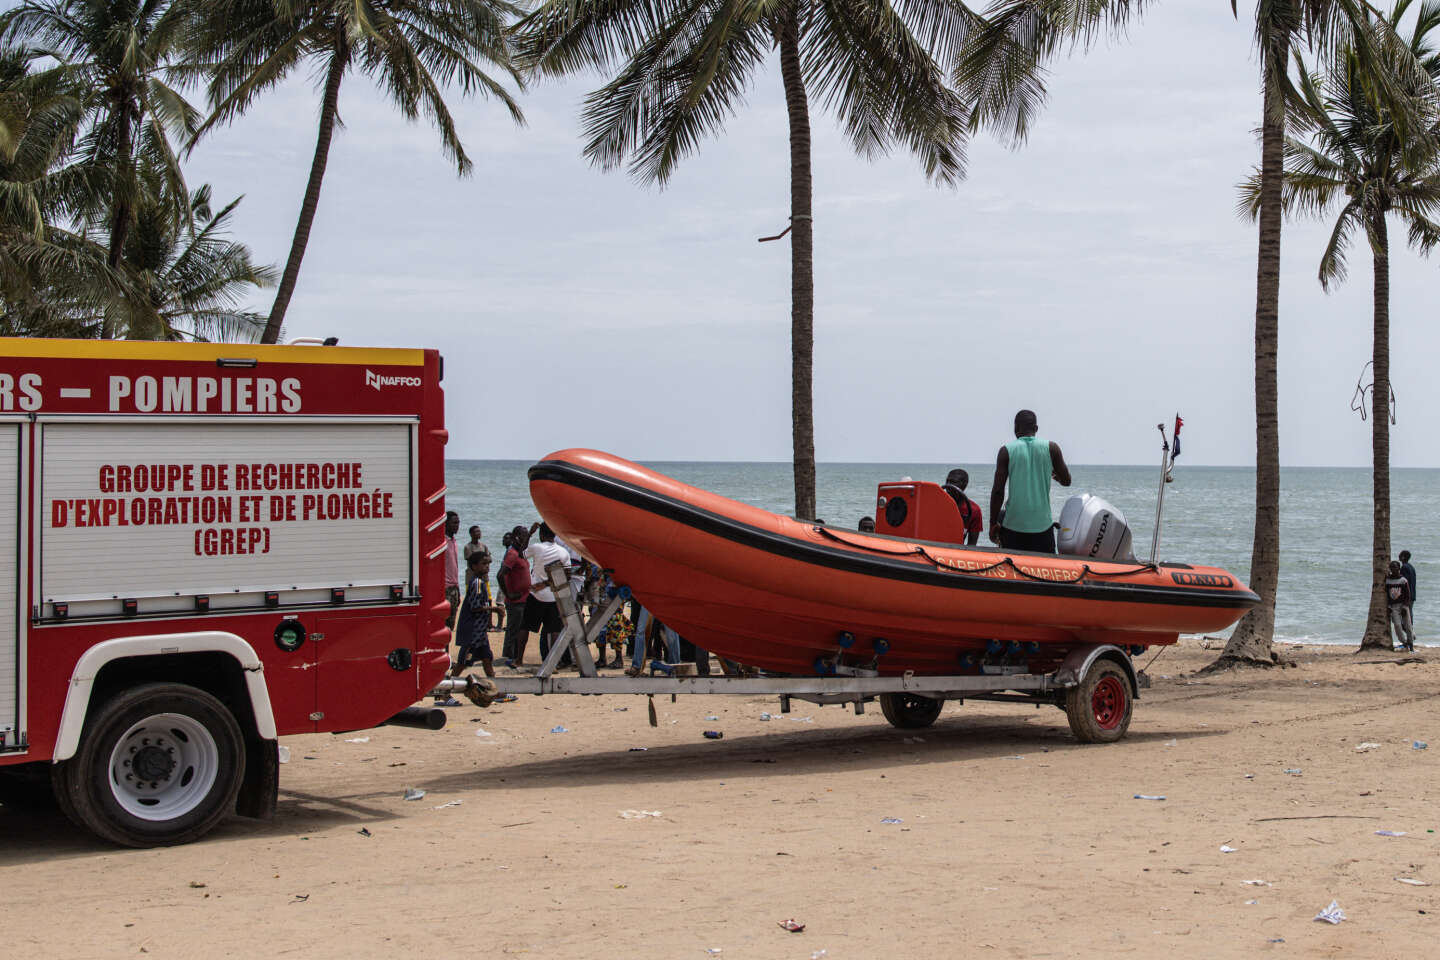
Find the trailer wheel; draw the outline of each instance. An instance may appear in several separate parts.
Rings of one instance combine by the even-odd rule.
[[[187,843],[204,835],[232,811],[244,775],[245,753],[242,730],[228,708],[208,692],[185,685],[156,683],[125,690],[100,706],[87,724],[75,757],[56,766],[54,782],[62,806],[78,823],[104,839],[126,846],[145,847]]]
[[[933,724],[940,714],[943,704],[941,700],[905,693],[886,693],[879,696],[882,713],[891,725],[900,729],[918,729],[927,727]]]
[[[1071,729],[1078,740],[1088,743],[1105,743],[1117,741],[1127,733],[1133,710],[1133,698],[1128,677],[1120,666],[1109,660],[1099,660],[1091,668],[1079,684],[1066,691],[1065,707]]]

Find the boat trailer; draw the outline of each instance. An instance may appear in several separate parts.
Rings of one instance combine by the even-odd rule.
[[[779,698],[781,714],[790,712],[792,699],[821,705],[853,703],[856,715],[863,714],[867,703],[878,701],[888,722],[901,729],[926,728],[938,718],[944,701],[971,699],[1057,706],[1066,711],[1073,734],[1083,742],[1112,742],[1124,737],[1139,690],[1149,686],[1148,677],[1134,668],[1128,651],[1110,643],[1073,648],[1057,670],[1043,674],[1028,673],[1019,665],[985,665],[979,674],[941,676],[917,675],[912,672],[882,677],[877,670],[832,663],[829,676],[699,676],[680,673],[689,665],[650,661],[651,676],[600,676],[589,649],[631,594],[624,587],[610,589],[607,603],[585,620],[563,561],[547,565],[545,572],[555,595],[565,627],[533,676],[487,678],[470,675],[443,680],[431,692],[436,695],[462,694],[483,707],[505,695],[670,695],[673,699],[680,694],[769,695]],[[567,650],[578,670],[577,676],[555,676],[555,671]]]

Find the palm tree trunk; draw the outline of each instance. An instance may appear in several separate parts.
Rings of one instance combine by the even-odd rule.
[[[111,207],[112,220],[107,255],[107,263],[112,272],[118,272],[124,258],[124,246],[128,238],[134,215],[133,194],[135,183],[133,156],[133,121],[131,102],[127,96],[118,108],[118,127],[116,149],[116,182],[112,190]],[[113,339],[116,332],[112,313],[107,309],[102,320],[100,335],[102,339]]]
[[[1372,580],[1368,615],[1360,650],[1378,648],[1389,651],[1392,647],[1384,582],[1391,557],[1389,458],[1389,404],[1390,388],[1388,338],[1389,328],[1389,283],[1387,226],[1384,212],[1374,215],[1370,228],[1374,274],[1373,307],[1373,346],[1372,441],[1373,517]]]
[[[1279,71],[1286,70],[1289,54],[1289,37],[1276,38],[1262,68],[1265,72],[1255,332],[1256,476],[1256,509],[1249,582],[1261,601],[1240,621],[1219,659],[1269,664],[1275,662],[1272,648],[1280,553],[1278,401],[1278,376],[1279,290],[1282,214],[1283,152],[1285,121]]]
[[[811,136],[808,103],[800,66],[798,9],[800,0],[794,0],[784,15],[779,35],[780,63],[789,117],[791,177],[792,322],[792,427],[795,516],[801,519],[814,519],[816,491],[813,414],[813,246]]]
[[[260,342],[266,344],[276,343],[295,287],[314,219],[338,111],[338,93],[350,56],[350,50],[342,34],[337,34],[325,85],[316,146],[306,190],[288,258],[267,323]]]

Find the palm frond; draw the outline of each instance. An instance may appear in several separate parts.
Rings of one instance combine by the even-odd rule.
[[[1351,202],[1344,207],[1335,222],[1331,234],[1321,258],[1318,270],[1318,278],[1322,288],[1328,292],[1333,285],[1343,282],[1347,275],[1346,257],[1350,242],[1350,231],[1357,225],[1364,229],[1362,208],[1357,202]]]

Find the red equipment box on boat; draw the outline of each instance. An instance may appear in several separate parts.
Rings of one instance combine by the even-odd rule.
[[[898,481],[879,484],[877,490],[876,531],[888,535],[947,543],[964,544],[967,534],[965,522],[956,503],[940,484],[923,481]]]
[[[113,841],[140,846],[193,840],[234,810],[265,816],[274,807],[278,735],[366,728],[386,721],[433,687],[448,667],[444,594],[444,427],[440,355],[423,350],[14,339],[0,346],[0,774],[14,764],[46,765],[63,808],[84,826]]]

